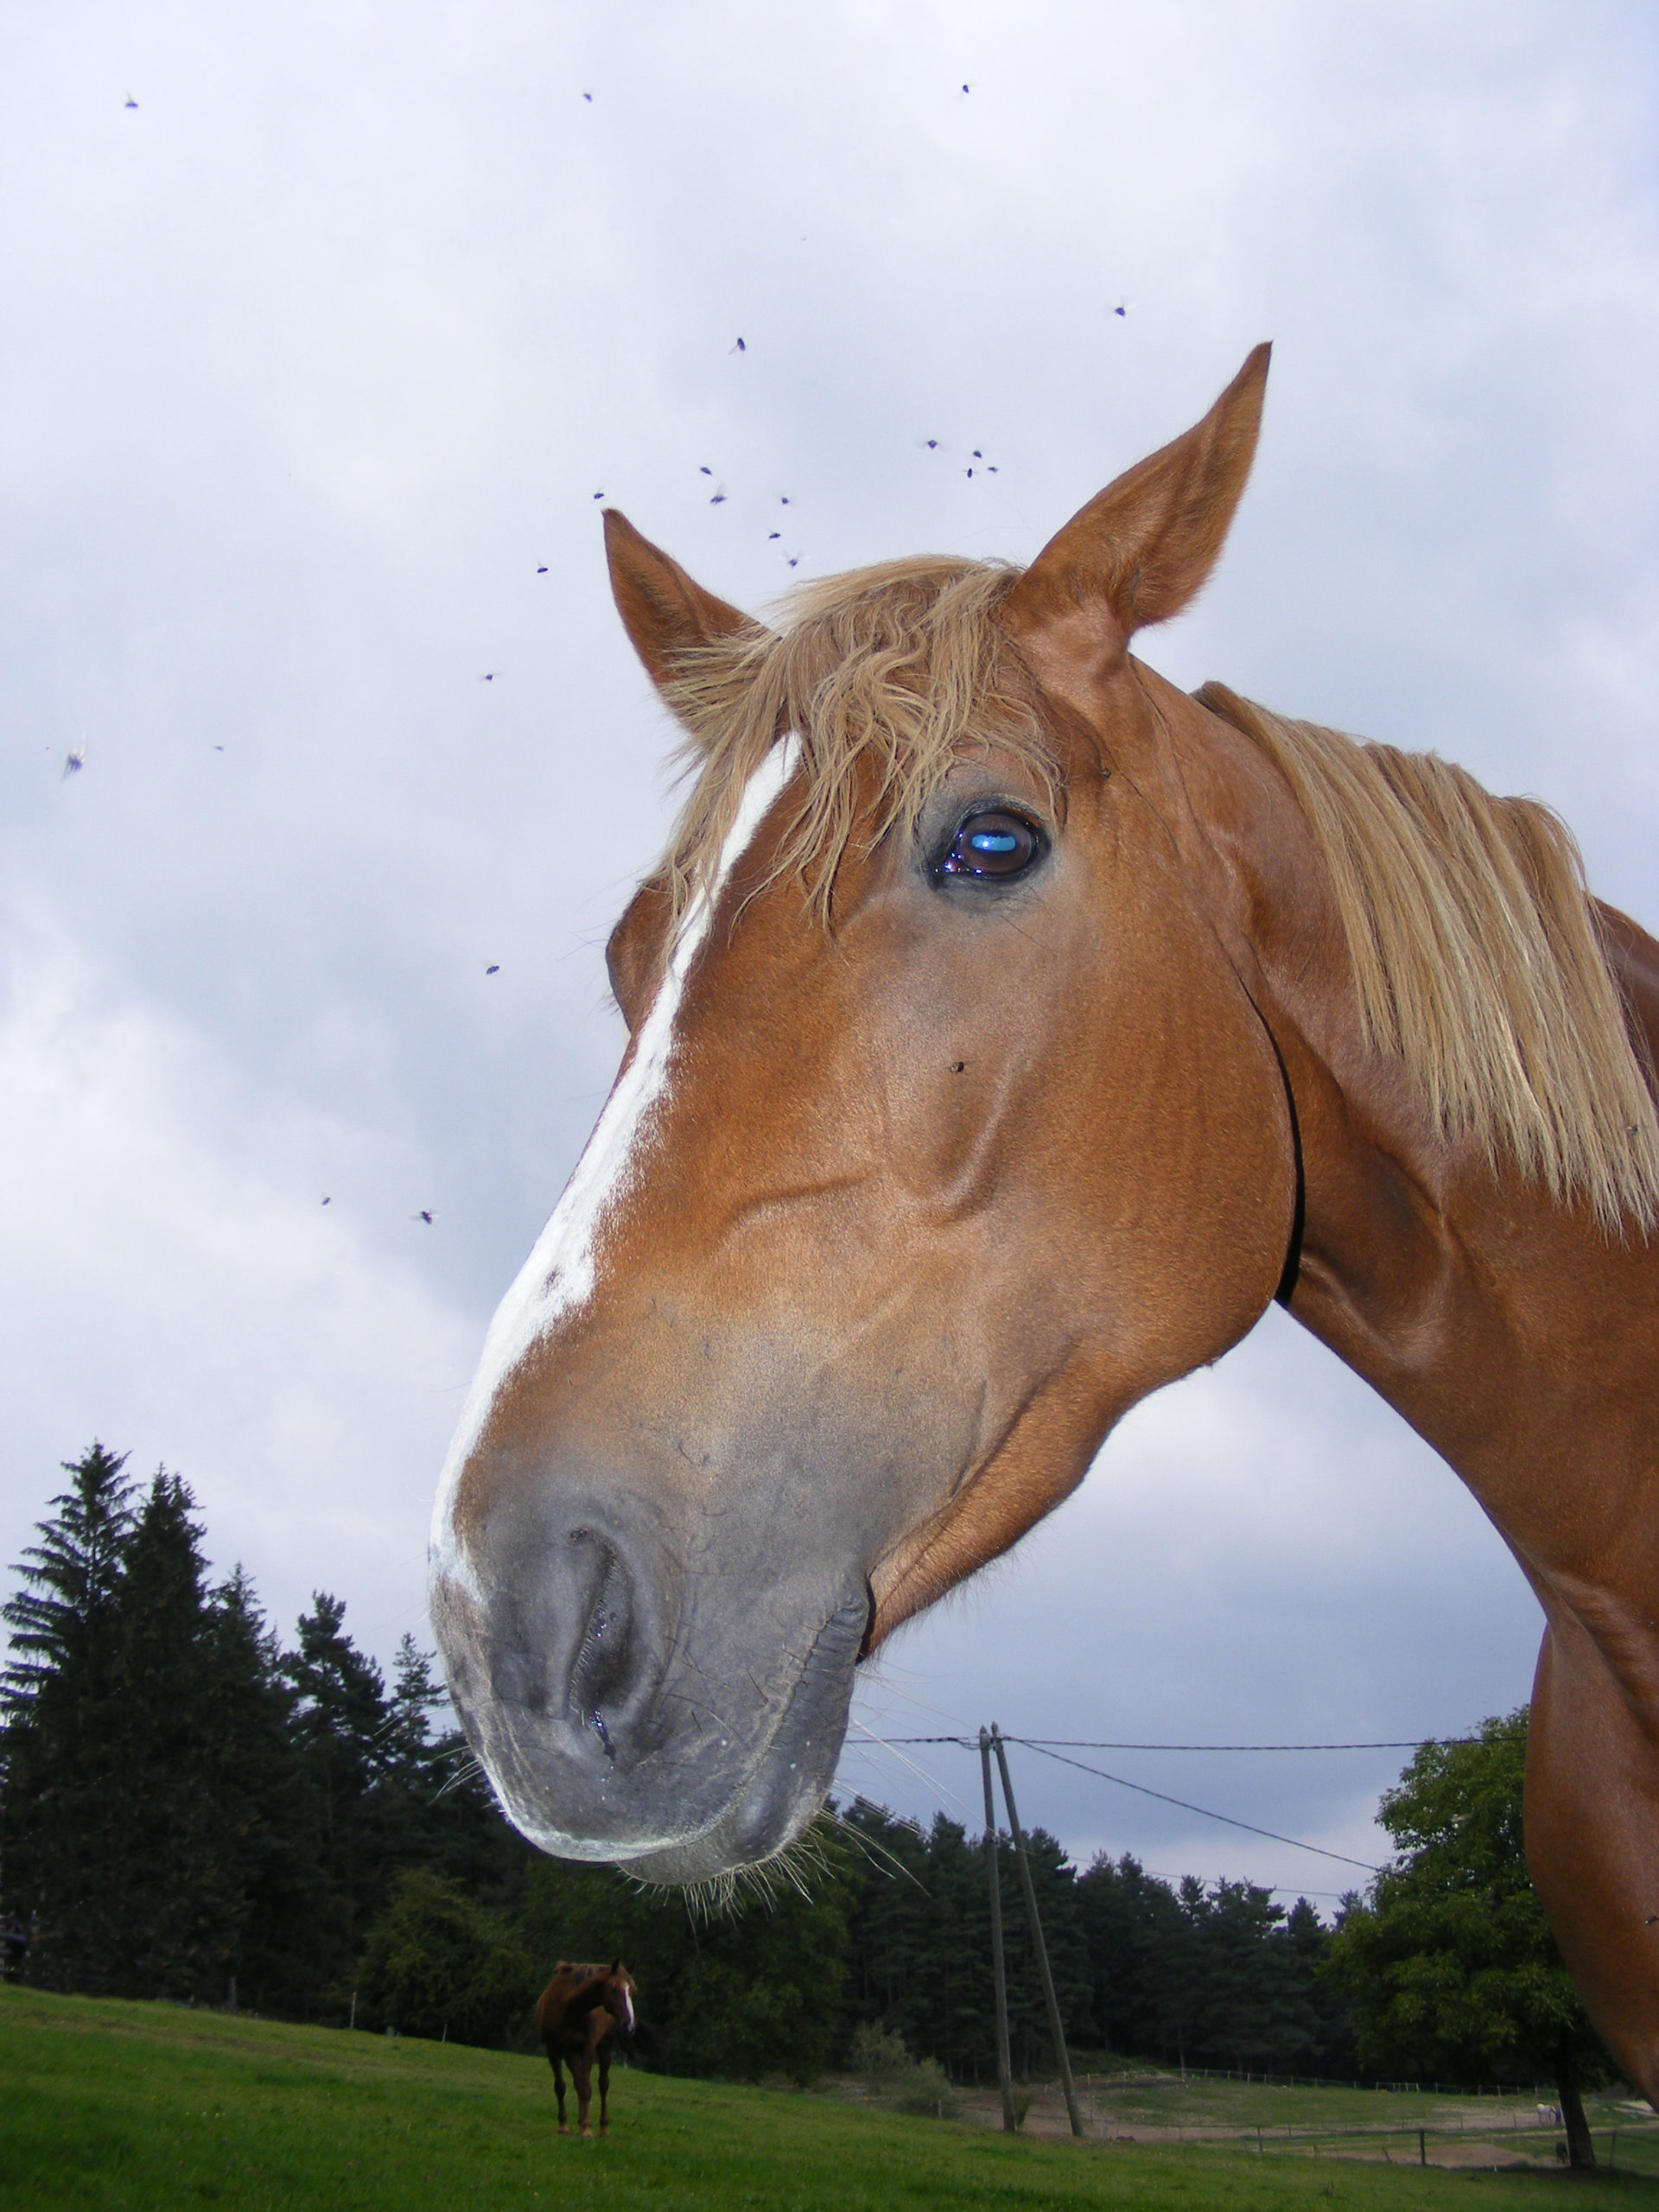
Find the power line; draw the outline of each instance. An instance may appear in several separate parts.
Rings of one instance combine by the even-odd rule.
[[[1039,1749],[1069,1749],[1176,1752],[1310,1752],[1417,1749],[1426,1743],[1452,1745],[1479,1740],[1469,1737],[1430,1738],[1379,1741],[1289,1744],[1194,1744],[1097,1741],[1086,1739],[1024,1738],[1005,1734],[1003,1740]],[[977,1739],[965,1735],[890,1737],[880,1740],[906,1745],[957,1745],[975,1749]]]
[[[1005,1742],[1024,1742],[1026,1747],[1038,1750],[1039,1754],[1122,1787],[1217,1821],[1299,1849],[1376,1873],[1382,1871],[1375,1865],[1268,1830],[1196,1805],[1077,1761],[1034,1741],[1006,1738]]]
[[[1052,1745],[1065,1739],[1035,1739],[1004,1735],[1003,1742],[1036,1750],[1039,1754],[1119,1786],[1240,1830],[1374,1873],[1382,1871],[1376,1865],[1250,1824],[1071,1758]],[[892,1741],[915,1744],[951,1745],[977,1750],[976,1739],[957,1735],[925,1738],[895,1738]],[[1193,1746],[1116,1746],[1121,1748],[1197,1749]],[[1271,1747],[1217,1746],[1207,1748],[1234,1750]],[[1114,1748],[1083,1744],[1077,1748]],[[1357,1745],[1346,1745],[1340,1748],[1363,1748]],[[1383,1748],[1369,1745],[1363,1748]]]

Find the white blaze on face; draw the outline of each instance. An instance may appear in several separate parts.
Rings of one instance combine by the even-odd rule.
[[[655,999],[568,1186],[519,1275],[498,1308],[439,1485],[431,1536],[434,1568],[471,1586],[470,1570],[454,1539],[451,1519],[457,1486],[499,1389],[524,1357],[563,1316],[584,1304],[594,1288],[596,1243],[606,1215],[629,1187],[648,1148],[654,1108],[668,1094],[676,1046],[676,1027],[686,978],[705,939],[726,880],[793,772],[799,743],[791,733],[775,744],[745,787],[736,817],[723,844],[714,881],[687,911]]]
[[[635,2017],[630,1992],[625,1989],[624,1993],[624,2002],[626,2010],[627,2031],[631,2033],[635,2030]]]

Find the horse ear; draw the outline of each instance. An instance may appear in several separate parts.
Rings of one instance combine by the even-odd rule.
[[[609,1971],[612,1977],[615,1977],[621,1971],[621,1962],[619,1957],[613,1960]]]
[[[1116,479],[1077,513],[1039,554],[1005,602],[1003,620],[1017,634],[1027,635],[1080,612],[1107,617],[1120,646],[1141,626],[1169,619],[1187,606],[1204,584],[1218,556],[1255,458],[1271,346],[1263,343],[1252,351],[1236,378],[1198,424]]]
[[[677,661],[690,649],[715,641],[751,623],[751,618],[701,588],[677,563],[640,535],[617,509],[606,509],[603,515],[607,553],[614,600],[627,634],[652,679],[659,688],[673,676]]]

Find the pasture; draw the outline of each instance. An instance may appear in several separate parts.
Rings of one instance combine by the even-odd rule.
[[[899,2118],[817,2095],[619,2074],[610,2141],[591,2145],[556,2136],[550,2077],[540,2059],[208,2014],[164,2005],[84,2000],[5,1988],[0,2000],[0,2205],[44,2212],[71,2207],[138,2212],[218,2202],[256,2212],[434,2212],[460,2205],[505,2211],[591,2202],[658,2211],[884,2212],[895,2206],[1219,2208],[1241,2212],[1288,2207],[1465,2208],[1484,2212],[1581,2201],[1585,2184],[1549,2172],[1443,2171],[1182,2141],[1132,2144],[1009,2139],[982,2127]],[[1592,2183],[1599,2202],[1659,2202],[1659,2182],[1625,2170]],[[1247,2107],[1228,2098],[1230,2120]]]

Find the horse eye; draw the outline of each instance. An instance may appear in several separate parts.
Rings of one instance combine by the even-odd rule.
[[[938,868],[940,875],[1004,880],[1024,874],[1041,855],[1046,844],[1039,830],[1018,815],[999,809],[972,814],[960,825]]]

